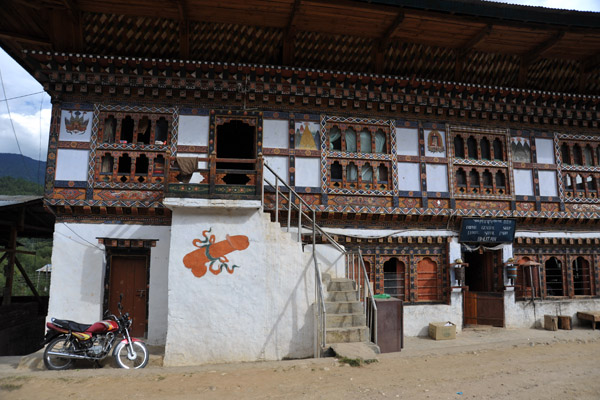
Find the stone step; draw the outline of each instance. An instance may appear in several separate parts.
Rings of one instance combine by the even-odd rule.
[[[326,322],[327,328],[352,327],[362,326],[366,326],[366,316],[362,313],[348,314],[335,314],[327,315],[327,320]]]
[[[354,291],[356,290],[355,283],[354,281],[344,278],[334,278],[336,279],[331,279],[327,287],[328,292],[329,291]]]
[[[332,314],[340,314],[363,313],[363,304],[358,301],[339,301],[337,302],[325,302],[325,306],[327,314],[328,319]]]
[[[359,327],[328,328],[326,328],[326,344],[339,343],[364,342],[370,341],[370,337],[367,326],[363,326]]]
[[[326,301],[332,302],[343,301],[358,301],[358,292],[353,290],[351,291],[328,291]]]

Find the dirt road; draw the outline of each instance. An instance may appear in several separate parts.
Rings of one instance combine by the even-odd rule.
[[[76,399],[106,397],[116,397],[124,399],[384,399],[558,399],[600,399],[600,331],[590,331],[579,337],[542,332],[536,339],[504,340],[506,336],[488,337],[481,343],[474,340],[489,333],[465,332],[451,346],[425,339],[411,339],[406,342],[406,351],[381,355],[379,362],[359,367],[351,367],[332,358],[288,361],[171,368],[151,367],[138,371],[126,371],[110,368],[73,370],[60,372],[15,370],[10,372],[0,371],[0,398],[4,400],[15,399]]]

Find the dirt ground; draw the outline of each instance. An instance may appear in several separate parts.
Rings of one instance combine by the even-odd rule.
[[[536,330],[518,332],[473,330],[462,332],[455,341],[438,342],[421,338],[408,338],[403,352],[380,355],[378,362],[358,367],[352,367],[333,358],[169,368],[150,366],[140,371],[126,371],[107,367],[100,369],[89,368],[66,371],[33,371],[16,369],[0,371],[0,398],[4,400],[15,399],[73,399],[96,398],[100,395],[128,399],[369,399],[375,398],[432,399],[600,399],[600,331],[569,331],[556,333]]]

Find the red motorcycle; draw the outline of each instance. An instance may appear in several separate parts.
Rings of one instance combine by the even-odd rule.
[[[120,368],[135,369],[143,368],[147,365],[149,358],[147,347],[141,340],[130,337],[129,330],[132,323],[128,313],[122,314],[121,295],[118,303],[119,317],[108,313],[105,319],[89,325],[67,320],[61,320],[53,318],[47,324],[48,330],[42,345],[48,344],[44,352],[44,364],[50,370],[60,370],[69,369],[76,359],[95,361],[97,362],[106,358],[111,352]],[[122,338],[117,345],[117,335]]]

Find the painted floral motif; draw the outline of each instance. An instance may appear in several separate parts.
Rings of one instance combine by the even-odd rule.
[[[229,261],[226,255],[237,250],[245,250],[249,245],[249,241],[247,236],[241,235],[231,236],[226,234],[226,240],[216,242],[215,235],[208,235],[213,228],[202,232],[203,239],[194,239],[192,243],[199,248],[184,256],[183,261],[184,265],[191,270],[194,275],[199,278],[205,275],[208,270],[215,275],[219,274],[225,269],[229,274],[233,274],[235,268],[239,268],[238,264],[230,267],[227,263]]]

